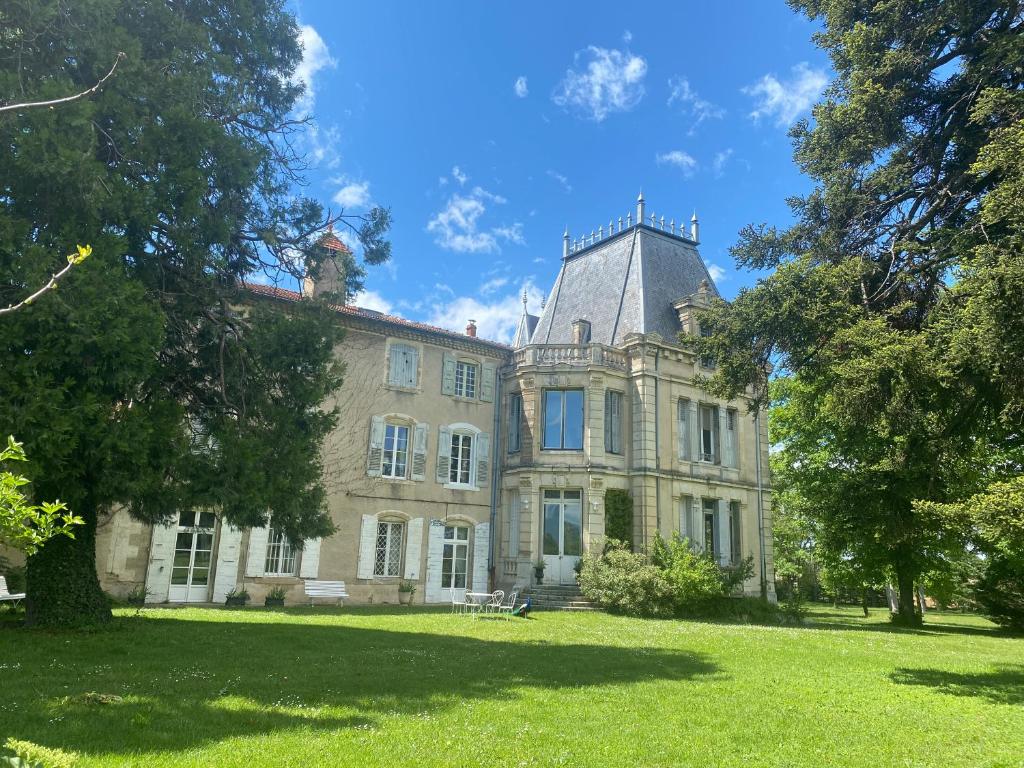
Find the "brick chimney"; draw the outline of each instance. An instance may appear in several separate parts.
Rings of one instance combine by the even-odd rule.
[[[474,319],[469,319],[466,329],[466,335],[472,337],[477,337],[477,327]]]

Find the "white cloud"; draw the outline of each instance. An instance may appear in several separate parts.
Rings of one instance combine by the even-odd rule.
[[[547,175],[558,182],[562,186],[563,190],[566,194],[571,193],[573,189],[566,176],[553,170],[546,170]]]
[[[632,42],[633,36],[630,30],[625,30],[622,37],[623,43],[627,45]]]
[[[513,88],[515,95],[520,98],[524,98],[529,94],[527,79],[525,76],[520,76],[515,80]]]
[[[301,25],[299,38],[303,49],[303,56],[293,75],[293,81],[304,85],[304,92],[298,99],[294,109],[302,116],[307,116],[312,113],[315,102],[316,93],[314,79],[317,73],[322,69],[336,67],[336,61],[331,57],[327,46],[315,28],[309,25]]]
[[[438,301],[433,304],[427,317],[423,318],[424,322],[458,332],[464,332],[468,319],[475,319],[478,329],[478,335],[484,338],[508,343],[512,340],[523,310],[522,299],[523,288],[527,293],[528,304],[537,312],[544,294],[528,279],[518,290],[498,297],[491,301],[469,296],[457,296],[448,300]]]
[[[720,151],[715,154],[712,164],[713,172],[716,177],[720,177],[722,174],[725,166],[735,151],[731,148],[727,148],[726,150]]]
[[[458,182],[460,186],[464,186],[468,179],[467,175],[461,171],[460,167],[456,165],[453,168],[451,174],[454,179]]]
[[[703,121],[723,118],[726,113],[725,109],[701,97],[690,85],[686,78],[678,76],[669,79],[668,83],[670,92],[667,102],[668,106],[678,105],[695,121],[688,132],[692,135],[696,129]]]
[[[690,177],[693,173],[697,166],[697,161],[689,154],[681,150],[673,150],[668,152],[662,153],[656,155],[656,162],[660,165],[671,165],[676,167],[681,170],[686,177]]]
[[[376,291],[368,290],[363,290],[354,295],[351,303],[355,306],[366,309],[382,312],[386,314],[395,314],[392,303],[387,300]]]
[[[781,81],[773,74],[766,74],[756,84],[742,89],[742,92],[754,98],[756,107],[750,114],[751,119],[758,120],[763,117],[774,117],[776,125],[780,127],[787,127],[793,124],[803,113],[808,112],[826,87],[828,80],[824,70],[811,69],[806,62],[802,62],[791,68],[792,77],[787,81]]]
[[[521,245],[525,243],[520,222],[484,228],[480,226],[480,219],[486,214],[489,203],[500,205],[508,201],[477,186],[467,194],[456,193],[449,198],[444,209],[438,212],[428,223],[426,229],[434,235],[436,243],[443,248],[457,252],[470,253],[492,253],[501,251],[499,240]]]
[[[718,265],[709,263],[707,266],[708,271],[713,281],[717,283],[726,279],[727,275],[726,271]]]
[[[569,68],[552,97],[556,104],[596,122],[602,122],[610,113],[630,111],[639,103],[645,92],[643,83],[647,70],[647,63],[643,58],[626,51],[589,46],[585,51],[576,52],[574,59],[574,68]]]
[[[500,277],[488,280],[479,287],[479,293],[483,296],[488,296],[494,293],[508,283],[508,278]]]
[[[365,181],[357,181],[344,179],[340,182],[344,185],[337,191],[333,197],[334,202],[343,208],[361,208],[366,206],[370,201],[369,182]]]

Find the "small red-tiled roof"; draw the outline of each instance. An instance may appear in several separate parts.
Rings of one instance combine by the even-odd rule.
[[[486,345],[502,351],[507,351],[511,349],[508,345],[479,337],[473,337],[446,329],[405,319],[400,317],[349,305],[331,305],[331,308],[341,314],[364,318],[370,320],[387,323],[418,330],[457,340]],[[253,283],[243,285],[244,289],[251,293],[291,302],[301,301],[304,297],[298,292],[277,287]]]
[[[343,243],[334,233],[333,224],[329,226],[328,231],[321,236],[316,242],[317,246],[330,250],[347,253],[351,253],[350,248]]]

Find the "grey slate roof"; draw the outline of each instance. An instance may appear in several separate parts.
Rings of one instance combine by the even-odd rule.
[[[680,329],[677,314],[671,304],[697,291],[702,280],[708,280],[711,295],[720,295],[693,241],[643,225],[637,225],[565,258],[561,270],[531,338],[532,344],[566,344],[572,342],[572,322],[578,318],[591,322],[591,341],[614,346],[620,345],[628,334],[657,332],[667,340],[674,340]]]
[[[512,344],[513,348],[520,348],[529,344],[532,335],[538,323],[539,317],[528,313],[524,308],[524,312],[520,319]]]

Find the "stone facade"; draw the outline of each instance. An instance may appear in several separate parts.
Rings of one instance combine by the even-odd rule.
[[[633,501],[633,541],[637,548],[678,531],[726,565],[751,556],[756,566],[743,591],[774,597],[766,424],[749,411],[746,398],[727,403],[709,398],[695,381],[714,364],[686,350],[677,335],[699,333],[694,312],[718,294],[697,249],[696,220],[688,234],[628,219],[608,236],[564,243],[562,269],[540,316],[524,313],[512,347],[477,338],[472,324],[464,335],[353,307],[338,307],[338,321],[348,330],[338,353],[346,366],[345,381],[326,406],[340,409],[339,428],[325,441],[324,461],[329,513],[337,529],[331,537],[294,547],[269,529],[238,531],[209,513],[184,512],[173,526],[148,526],[117,512],[101,523],[97,539],[97,565],[104,588],[118,595],[145,584],[150,602],[222,602],[229,591],[244,586],[256,604],[275,586],[285,589],[287,602],[303,602],[305,579],[344,581],[353,602],[395,603],[402,580],[416,584],[415,602],[446,602],[466,589],[521,588],[536,582],[535,563],[545,562],[544,583],[571,583],[580,553],[600,546],[605,537],[605,492],[627,490]],[[253,286],[254,301],[302,301],[300,293]],[[637,220],[647,221],[640,201]]]

